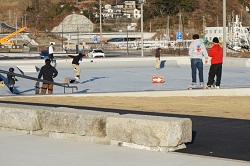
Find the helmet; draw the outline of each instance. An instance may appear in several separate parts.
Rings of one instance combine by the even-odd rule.
[[[14,72],[14,68],[10,67],[12,68],[9,68],[9,72]]]

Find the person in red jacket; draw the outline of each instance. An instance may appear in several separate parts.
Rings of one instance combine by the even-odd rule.
[[[211,88],[211,86],[216,86],[214,87],[218,89],[220,88],[222,72],[223,54],[223,50],[219,44],[219,39],[216,37],[214,37],[213,40],[214,44],[209,51],[208,54],[211,58],[211,64],[208,76],[208,79],[207,88]],[[216,75],[216,83],[214,79]]]

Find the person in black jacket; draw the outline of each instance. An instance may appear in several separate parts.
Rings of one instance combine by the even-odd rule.
[[[72,61],[72,67],[73,65],[75,72],[76,70],[76,76],[75,77],[76,81],[79,81],[80,80],[80,76],[81,70],[79,66],[79,61],[83,59],[81,58],[86,55],[82,52],[80,52],[77,56],[69,55],[68,56],[74,59]]]
[[[58,71],[54,68],[56,67],[51,66],[51,61],[50,59],[46,59],[45,62],[45,64],[41,69],[38,75],[38,79],[41,79],[42,76],[44,81],[45,80],[49,81],[54,82],[53,78],[54,78],[58,75]],[[45,83],[43,81],[43,84],[41,90],[41,94],[45,94],[48,88],[48,94],[52,94],[53,92],[53,84]]]
[[[8,83],[9,87],[9,89],[13,94],[14,89],[15,81],[17,81],[17,80],[14,75],[10,74],[7,74]],[[14,73],[14,68],[10,67],[12,68],[9,68],[9,72]]]

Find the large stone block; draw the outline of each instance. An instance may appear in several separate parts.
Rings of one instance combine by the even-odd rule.
[[[109,139],[121,142],[130,143],[150,147],[177,147],[177,146],[187,142],[191,142],[192,138],[192,121],[188,118],[184,118],[164,117],[140,115],[122,115],[118,117],[108,117],[106,124],[106,132]]]
[[[18,108],[6,107],[0,107],[0,127],[7,128],[15,129],[19,130],[34,131],[41,130],[41,126],[39,120],[37,112],[37,110],[27,109]]]
[[[114,113],[109,113],[93,111],[85,110],[70,109],[60,108],[56,108],[58,109],[42,111],[41,116],[42,121],[41,122],[44,131],[45,130],[46,130],[50,132],[63,133],[75,134],[83,136],[93,136],[102,137],[106,136],[106,118],[110,116],[117,116],[120,114]]]

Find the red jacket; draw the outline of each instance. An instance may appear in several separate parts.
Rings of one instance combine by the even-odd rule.
[[[223,62],[223,50],[219,44],[214,44],[214,46],[209,50],[208,55],[212,58],[211,60],[211,64],[219,64]]]

